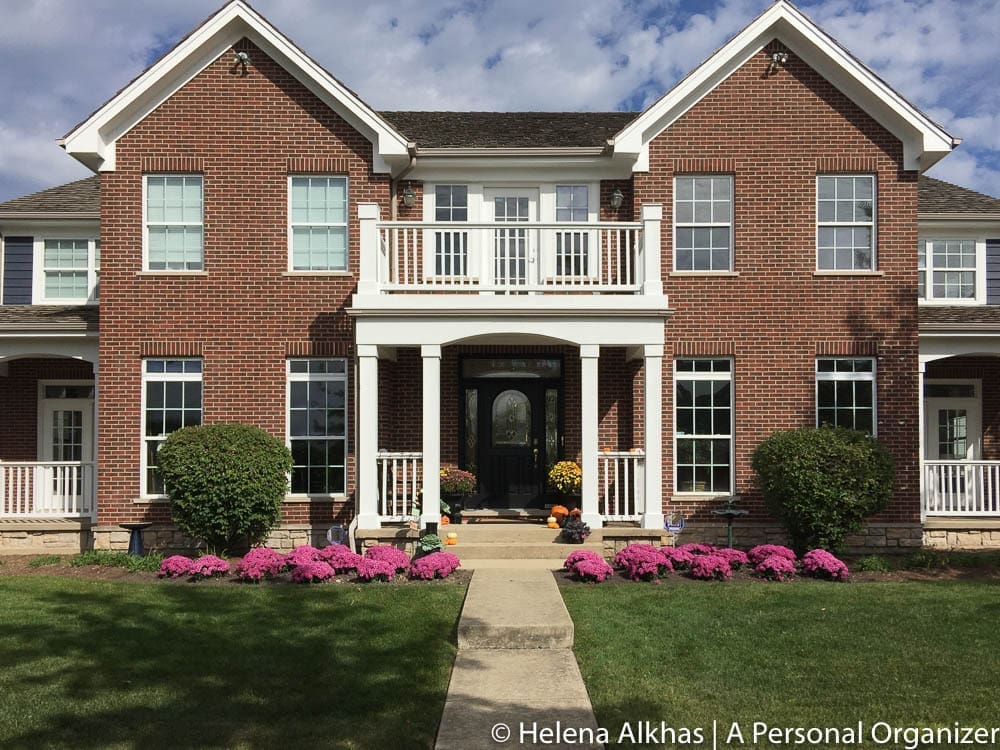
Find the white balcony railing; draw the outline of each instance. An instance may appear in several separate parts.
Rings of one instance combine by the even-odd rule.
[[[645,457],[643,451],[606,451],[598,453],[598,484],[599,512],[605,521],[636,521],[640,519],[643,506],[643,496]]]
[[[0,518],[94,518],[96,510],[95,499],[95,467],[93,463],[73,462],[10,462],[0,461]]]
[[[419,504],[420,491],[422,486],[421,466],[422,462],[422,452],[396,452],[380,451],[377,455],[380,505],[379,512],[382,522],[401,522],[412,518],[414,504]]]
[[[928,461],[924,462],[922,497],[924,515],[929,517],[952,516],[1000,516],[1000,461]]]

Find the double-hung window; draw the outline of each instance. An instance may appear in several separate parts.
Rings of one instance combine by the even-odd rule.
[[[203,248],[203,178],[199,175],[145,175],[145,219],[146,271],[200,271],[204,269]]]
[[[293,458],[291,489],[292,494],[319,495],[345,494],[346,489],[347,393],[347,371],[345,359],[293,359],[288,361],[288,439]]]
[[[347,219],[348,215],[348,189],[346,176],[292,176],[289,185],[290,192],[289,207],[290,223],[289,227],[291,252],[290,267],[292,271],[346,271],[348,267],[347,255],[348,239]]]
[[[733,183],[732,176],[677,176],[674,183],[674,271],[731,271],[733,267],[732,257],[733,237]]]
[[[874,435],[876,430],[876,371],[874,358],[819,358],[816,362],[816,418],[818,426],[827,425],[859,430]]]
[[[821,271],[875,271],[875,178],[871,175],[817,176],[817,269]]]
[[[935,240],[921,240],[918,246],[918,295],[920,299],[937,300],[975,300],[977,296],[977,260],[976,241],[972,239],[937,239]],[[931,275],[928,285],[928,271]]]
[[[183,427],[202,424],[202,359],[145,359],[143,365],[143,470],[142,495],[164,495],[164,489],[162,480],[157,469],[157,453],[160,446],[170,433]]]
[[[97,300],[98,280],[100,261],[100,241],[95,239],[84,239],[45,239],[41,241],[41,256],[42,274],[40,295],[36,294],[36,300],[40,297],[42,302],[70,302],[79,303]]]
[[[733,374],[732,361],[728,359],[677,359],[675,363],[675,410],[674,415],[676,488],[678,492],[697,492],[730,493],[733,485]]]
[[[590,256],[590,233],[586,231],[567,231],[559,230],[556,234],[555,260],[556,264],[555,272],[558,277],[589,275]],[[589,185],[557,185],[556,190],[556,221],[560,223],[586,223],[589,218]]]
[[[453,277],[466,277],[469,272],[468,258],[469,250],[469,233],[465,230],[435,230],[434,235],[434,265],[433,272],[434,276]],[[439,222],[468,222],[469,206],[467,185],[435,185],[434,190],[434,221]]]

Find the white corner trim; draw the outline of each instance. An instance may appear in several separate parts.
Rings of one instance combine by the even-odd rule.
[[[180,88],[203,70],[241,38],[247,37],[369,139],[373,145],[376,171],[390,171],[385,159],[407,157],[407,141],[370,107],[327,72],[267,21],[241,0],[234,0],[208,19],[184,40],[87,119],[58,142],[65,150],[92,169],[104,171],[114,170],[114,146],[116,141]]]
[[[778,38],[795,54],[816,70],[904,143],[904,169],[925,170],[953,149],[957,140],[907,101],[794,6],[782,0],[777,1],[721,48],[616,135],[612,140],[615,155],[636,158],[636,171],[648,170],[647,146],[650,141],[662,132],[773,39]]]

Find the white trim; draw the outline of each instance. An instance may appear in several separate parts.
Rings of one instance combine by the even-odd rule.
[[[286,222],[287,240],[287,274],[303,275],[316,274],[324,275],[329,274],[338,274],[349,275],[353,274],[350,258],[351,254],[350,237],[350,181],[348,175],[335,173],[321,174],[305,173],[301,174],[288,174],[287,181]],[[295,224],[292,219],[292,181],[299,178],[343,179],[344,185],[345,202],[344,211],[345,218],[343,222],[302,223]],[[293,230],[295,226],[302,227],[343,227],[345,231],[345,255],[343,268],[317,269],[295,269],[293,254]]]
[[[918,241],[918,247],[923,246],[925,253],[925,297],[918,297],[919,305],[941,305],[950,306],[973,305],[983,305],[987,303],[986,239],[993,234],[960,228],[953,231],[935,231],[921,232]],[[971,240],[974,244],[975,268],[934,269],[931,245],[935,242],[960,242]],[[933,274],[935,270],[950,271],[973,271],[975,275],[975,293],[973,298],[933,297]],[[918,267],[918,274],[922,271]]]
[[[700,356],[675,356],[672,361],[671,399],[672,409],[672,495],[684,498],[717,497],[735,494],[736,402],[735,358],[731,356]],[[730,383],[730,432],[729,436],[717,435],[706,436],[693,433],[684,435],[683,439],[728,439],[730,443],[729,465],[730,471],[730,487],[728,491],[712,490],[679,491],[677,474],[678,461],[677,446],[678,437],[677,422],[677,395],[676,385],[678,380],[692,380],[725,381]],[[690,371],[678,372],[677,361],[724,360],[730,363],[729,372],[701,371]]]
[[[97,294],[99,278],[99,269],[96,262],[96,251],[100,238],[92,228],[79,232],[66,227],[34,233],[33,239],[32,288],[32,304],[57,304],[61,305],[84,304],[98,304]],[[88,293],[84,298],[74,298],[46,297],[45,242],[50,241],[68,240],[87,241],[87,269],[72,269],[77,271],[86,272]]]
[[[344,430],[343,434],[344,454],[344,483],[342,491],[330,493],[297,493],[292,490],[291,483],[292,479],[289,475],[289,490],[286,494],[286,501],[295,502],[305,502],[315,500],[334,500],[347,498],[348,470],[350,465],[349,444],[349,417],[350,401],[349,396],[350,360],[346,357],[322,356],[288,356],[285,360],[285,445],[291,451],[290,413],[291,387],[292,382],[342,382],[344,386]],[[340,361],[344,363],[344,373],[291,373],[291,361],[321,361]],[[340,438],[328,436],[322,436],[327,440]]]
[[[731,275],[735,273],[735,176],[730,173],[681,173],[674,175],[672,188],[673,192],[672,203],[672,258],[670,274],[707,275]],[[692,222],[679,222],[677,218],[677,184],[679,179],[693,179],[700,178],[715,178],[728,179],[730,191],[729,203],[730,207],[730,220],[726,222],[697,222],[692,212]],[[677,269],[677,228],[709,228],[709,229],[727,227],[729,231],[729,264],[727,269]],[[698,202],[692,191],[692,204]],[[714,198],[709,198],[709,204],[714,202]]]
[[[872,436],[877,438],[878,430],[878,362],[876,357],[869,356],[833,355],[817,355],[814,360],[814,402],[813,409],[815,426],[819,428],[819,381],[845,381],[872,382]],[[871,362],[872,368],[870,372],[819,372],[819,360],[865,360]]]
[[[167,499],[168,495],[147,492],[146,482],[147,466],[146,448],[147,438],[145,433],[146,423],[146,386],[148,382],[198,382],[202,383],[201,414],[201,423],[204,424],[204,377],[205,371],[204,358],[199,356],[150,356],[141,359],[140,429],[140,453],[139,500],[146,501]],[[147,373],[147,365],[148,361],[200,361],[202,366],[200,373]]]
[[[141,274],[159,275],[170,274],[207,274],[206,267],[205,200],[205,179],[202,173],[153,172],[142,174],[142,267]],[[201,229],[201,269],[195,269],[150,269],[149,264],[149,241],[148,200],[148,181],[150,177],[159,178],[168,178],[175,177],[186,178],[197,177],[201,184],[201,218],[197,225]],[[156,222],[156,226],[167,226],[192,227],[196,225],[188,222],[173,222],[163,221]]]
[[[847,274],[873,274],[878,272],[878,181],[876,173],[855,173],[821,172],[816,175],[814,183],[814,221],[815,225],[814,248],[814,273],[830,275]],[[819,216],[819,183],[821,179],[836,179],[838,178],[849,178],[853,180],[860,178],[867,178],[871,180],[872,188],[872,215],[870,221],[866,222],[851,221],[845,222],[834,220],[821,222]],[[851,268],[847,269],[819,267],[819,233],[821,228],[870,228],[871,244],[870,242],[871,261],[870,268]],[[853,203],[858,203],[856,197]],[[836,202],[837,198],[832,199]]]
[[[66,151],[94,170],[115,171],[115,142],[158,106],[222,55],[227,54],[234,43],[245,37],[249,39],[372,142],[375,172],[390,172],[388,161],[395,160],[402,165],[407,159],[407,141],[379,115],[241,0],[234,0],[204,22],[178,45],[59,141]]]
[[[721,48],[616,135],[612,140],[615,157],[636,159],[634,171],[649,171],[648,144],[776,37],[793,53],[808,64],[903,142],[904,169],[923,171],[951,151],[956,140],[907,101],[790,3],[778,0]]]

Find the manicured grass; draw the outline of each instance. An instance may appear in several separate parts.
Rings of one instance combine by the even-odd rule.
[[[571,586],[561,589],[575,624],[575,650],[600,724],[618,731],[623,722],[647,719],[676,727],[710,727],[714,719],[727,729],[730,722],[766,722],[775,726],[840,727],[884,721],[901,726],[950,726],[955,722],[975,726],[996,726],[997,687],[1000,683],[1000,650],[996,642],[1000,617],[1000,582],[950,582],[835,583]]]
[[[52,577],[0,578],[0,747],[145,748],[329,747],[334,748],[431,748],[443,707],[454,654],[453,636],[466,588],[459,585],[392,586],[388,585],[266,586],[106,582]]]

